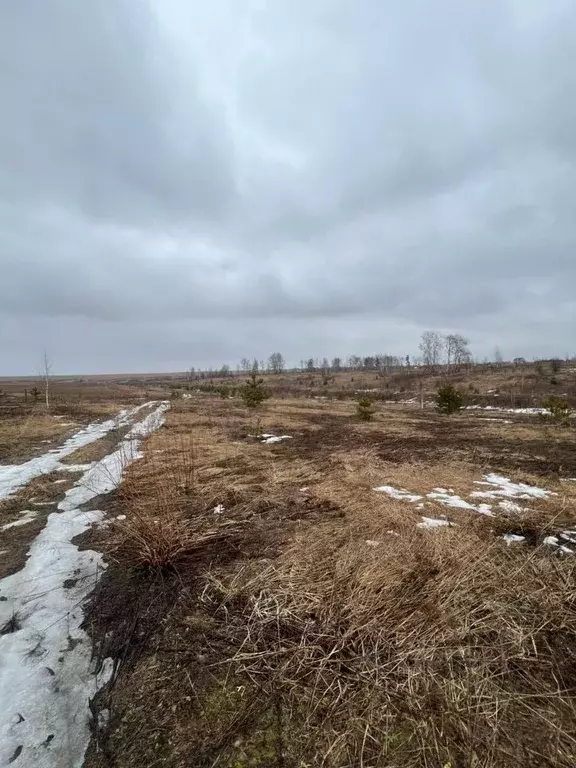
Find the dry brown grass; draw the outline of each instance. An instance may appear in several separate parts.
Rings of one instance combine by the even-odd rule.
[[[59,420],[44,412],[34,411],[23,417],[8,418],[0,421],[0,461],[8,463],[18,463],[34,456],[42,454],[78,429],[78,425],[72,425],[66,424],[67,419]]]
[[[118,429],[113,429],[95,441],[79,448],[75,451],[60,459],[60,463],[67,465],[78,465],[87,464],[100,461],[113,451],[118,443],[124,436],[129,431],[130,427]]]
[[[573,639],[576,628],[576,558],[556,558],[538,542],[574,516],[576,487],[525,472],[513,474],[513,479],[557,489],[559,495],[529,504],[531,511],[515,517],[488,518],[465,510],[429,507],[424,510],[372,490],[383,483],[425,494],[437,486],[453,488],[466,499],[488,467],[484,452],[480,464],[474,451],[454,457],[431,452],[427,460],[384,460],[388,446],[435,427],[434,415],[424,424],[418,414],[398,413],[362,428],[346,422],[350,404],[268,402],[260,421],[265,431],[294,429],[295,441],[270,447],[242,437],[248,416],[235,402],[199,399],[178,404],[167,416],[167,427],[146,441],[146,458],[132,466],[116,500],[115,513],[126,514],[105,532],[115,572],[164,574],[148,598],[147,581],[129,580],[141,606],[122,626],[129,636],[117,642],[115,656],[132,659],[103,705],[112,708],[114,723],[107,744],[119,768],[158,764],[177,768],[273,768],[515,768],[572,768],[576,763],[576,656]],[[439,424],[442,430],[489,437],[488,449],[499,449],[491,424],[477,427],[463,419]],[[443,513],[455,521],[456,527],[428,530],[415,527],[421,516]],[[543,431],[534,426],[513,434],[545,453],[550,447]],[[528,544],[509,548],[497,537],[513,527],[526,533]],[[169,610],[154,608],[161,618],[150,619],[148,605],[165,606],[157,591],[171,596]],[[213,506],[223,503],[226,515],[214,516]],[[500,454],[494,454],[489,465],[497,468]],[[509,443],[502,442],[502,456],[509,454]],[[138,659],[127,648],[138,645]],[[100,604],[107,604],[105,586]]]
[[[471,534],[449,529],[419,532],[403,530],[401,537],[387,534],[390,521],[322,526],[300,538],[278,561],[256,576],[237,573],[229,581],[213,578],[205,597],[242,636],[235,655],[226,662],[233,674],[250,680],[264,710],[273,701],[283,714],[276,764],[337,767],[350,766],[524,766],[535,765],[574,766],[576,759],[574,683],[576,656],[570,636],[576,629],[574,566],[572,562],[509,552]]]

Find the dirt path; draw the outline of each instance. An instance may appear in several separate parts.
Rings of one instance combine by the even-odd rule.
[[[89,550],[80,551],[72,540],[101,520],[104,514],[94,508],[96,499],[117,487],[126,466],[142,456],[140,446],[143,439],[163,424],[168,402],[146,404],[120,414],[116,419],[83,429],[60,448],[22,465],[0,468],[0,498],[9,503],[11,494],[18,496],[29,482],[57,471],[69,478],[70,467],[60,464],[61,459],[120,427],[131,427],[110,453],[99,461],[75,469],[80,476],[66,492],[52,512],[57,501],[43,502],[51,508],[45,525],[32,541],[23,567],[0,581],[0,699],[3,704],[0,720],[0,766],[56,768],[81,765],[90,735],[89,700],[109,676],[107,664],[97,670],[91,668],[91,642],[81,627],[83,618],[82,603],[95,586],[103,566],[100,554]],[[10,554],[10,531],[21,531],[38,519],[41,513],[34,510],[12,510],[3,533],[8,535],[6,556]],[[134,421],[143,409],[150,409],[140,421]],[[52,479],[52,489],[64,488]],[[22,538],[18,537],[15,545],[22,550]]]

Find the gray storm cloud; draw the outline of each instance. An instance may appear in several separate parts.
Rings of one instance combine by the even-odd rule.
[[[272,0],[262,3],[117,0],[114,4],[89,0],[25,0],[0,7],[0,343],[0,373],[34,372],[40,350],[47,346],[61,371],[155,370],[232,362],[245,355],[263,357],[278,347],[293,362],[309,355],[415,351],[421,331],[428,327],[465,332],[480,357],[499,344],[510,357],[573,353],[576,224],[572,210],[576,189],[576,7],[567,1],[548,4],[507,0],[482,3],[359,0]]]

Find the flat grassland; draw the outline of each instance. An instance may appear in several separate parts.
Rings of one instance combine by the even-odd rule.
[[[186,398],[175,396],[164,427],[145,440],[143,458],[129,467],[122,484],[104,503],[109,523],[83,536],[82,545],[105,552],[109,566],[86,607],[86,625],[93,637],[96,657],[117,660],[115,675],[92,704],[97,724],[86,761],[88,768],[163,766],[205,768],[281,767],[286,768],[483,768],[576,766],[576,426],[555,425],[536,414],[466,411],[449,418],[414,405],[377,403],[374,420],[358,422],[353,401],[336,396],[278,391],[254,415],[237,398],[189,389]],[[103,386],[102,399],[83,397],[76,413],[80,419],[149,397],[152,385]],[[168,394],[174,382],[155,383],[154,395]],[[13,528],[1,533],[0,549],[9,549]],[[347,382],[346,396],[373,383]],[[479,395],[499,386],[490,380]],[[24,526],[17,529],[21,553]]]

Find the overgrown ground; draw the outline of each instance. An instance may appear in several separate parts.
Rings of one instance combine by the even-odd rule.
[[[93,532],[85,544],[106,550],[110,566],[91,602],[87,620],[98,656],[117,659],[117,675],[93,705],[100,719],[87,761],[89,768],[284,766],[457,768],[576,765],[576,617],[575,558],[544,542],[576,525],[576,430],[525,416],[492,421],[474,413],[448,418],[428,412],[381,405],[373,423],[356,422],[352,403],[300,399],[268,400],[259,418],[249,417],[239,401],[199,395],[175,401],[164,428],[147,440],[144,459],[133,465],[108,508],[110,525]],[[439,487],[467,501],[491,471],[556,495],[518,500],[521,512],[493,505],[493,518],[463,507],[444,506],[428,493]],[[383,485],[424,497],[413,503],[373,490]],[[262,444],[252,434],[292,435],[277,444]],[[436,528],[418,527],[424,516],[446,523]],[[507,545],[504,534],[524,535],[524,542]]]

